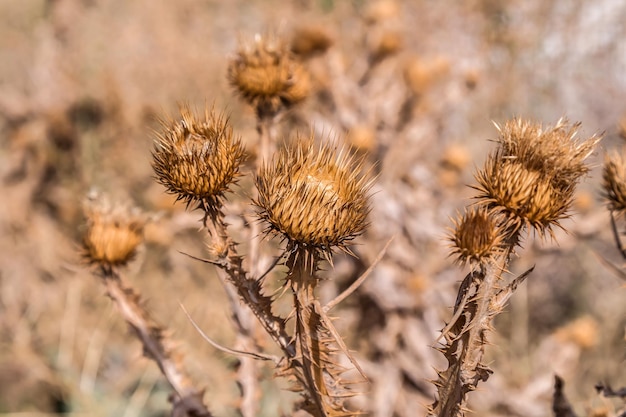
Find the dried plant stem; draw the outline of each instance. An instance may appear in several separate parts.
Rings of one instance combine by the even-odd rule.
[[[285,324],[283,319],[273,314],[271,310],[272,298],[261,293],[261,284],[258,280],[248,277],[243,265],[243,259],[239,255],[235,244],[228,234],[222,213],[208,211],[204,220],[204,224],[213,238],[215,248],[220,248],[217,261],[213,263],[227,273],[229,282],[233,284],[239,296],[252,311],[268,334],[279,346],[287,358],[293,358],[295,354],[295,348],[285,328]]]
[[[487,341],[487,332],[492,330],[493,318],[503,310],[510,296],[520,282],[528,273],[521,276],[502,289],[502,275],[507,269],[515,245],[511,243],[505,252],[491,262],[482,264],[475,270],[469,273],[460,286],[454,311],[453,321],[447,325],[441,334],[445,341],[443,347],[439,348],[448,361],[448,368],[439,374],[439,378],[435,381],[438,391],[438,399],[431,408],[429,415],[440,416],[463,416],[467,393],[475,389],[480,381],[486,381],[492,372],[482,361]],[[515,236],[510,242],[518,241]]]
[[[141,299],[138,293],[122,282],[122,278],[114,268],[101,267],[101,275],[109,296],[116,304],[121,314],[131,327],[143,345],[145,355],[155,361],[161,371],[175,392],[172,415],[179,416],[212,417],[202,399],[204,393],[192,385],[191,380],[183,369],[180,356],[175,354],[172,341],[168,338],[164,329],[155,323],[148,312],[141,304]]]
[[[320,278],[316,275],[320,256],[316,253],[312,254],[306,249],[296,249],[290,255],[287,261],[289,272],[287,278],[293,293],[295,316],[295,332],[296,350],[301,363],[303,380],[300,381],[307,393],[304,408],[316,417],[345,415],[349,412],[343,406],[343,399],[351,393],[344,388],[340,375],[345,369],[333,360],[337,345],[348,355],[347,349],[329,320],[315,295],[315,289]]]

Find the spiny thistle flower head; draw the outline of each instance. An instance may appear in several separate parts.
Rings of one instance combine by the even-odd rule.
[[[102,196],[94,196],[87,199],[84,205],[84,212],[87,224],[83,238],[83,245],[82,256],[91,264],[107,267],[126,265],[134,257],[138,246],[143,242],[143,230],[146,220],[136,209],[122,204],[114,205]]]
[[[518,119],[507,122],[503,127],[495,126],[499,129],[498,147],[488,158],[483,168],[476,174],[479,203],[503,217],[511,231],[516,232],[529,225],[542,236],[552,233],[553,226],[561,227],[560,221],[568,217],[576,186],[581,177],[590,170],[584,161],[592,152],[600,137],[594,136],[582,142],[575,139],[580,124],[569,125],[566,120],[559,120],[556,125],[544,129],[541,125]]]
[[[348,244],[366,230],[369,207],[368,193],[371,183],[361,172],[360,163],[349,153],[326,144],[315,145],[312,138],[298,138],[295,143],[283,148],[270,163],[262,167],[256,179],[258,198],[255,203],[259,208],[259,217],[268,224],[268,232],[272,232],[285,238],[292,248],[307,249],[320,253],[328,259],[333,249],[338,248],[349,253]]]
[[[484,208],[478,208],[475,207],[468,209],[454,221],[454,229],[450,235],[451,247],[450,255],[456,258],[456,262],[462,265],[468,263],[472,264],[475,263],[484,264],[492,261],[495,257],[503,252],[506,233],[499,223],[497,218],[493,216]]]
[[[626,163],[621,154],[615,152],[606,155],[603,170],[603,183],[604,195],[608,203],[609,209],[618,213],[626,213]]]
[[[306,59],[318,55],[325,53],[333,44],[333,40],[331,36],[325,28],[321,26],[300,26],[293,33],[290,45],[290,49],[295,55]]]
[[[241,42],[237,54],[228,65],[228,78],[231,84],[246,101],[256,109],[258,115],[274,115],[284,108],[288,108],[302,101],[309,95],[310,87],[310,80],[307,72],[290,51],[288,44],[275,36],[268,35],[264,37],[257,35],[253,42]]]
[[[240,166],[244,159],[244,151],[239,138],[235,136],[227,117],[206,108],[204,118],[196,116],[188,106],[182,106],[180,111],[181,119],[162,122],[163,131],[157,134],[153,155],[152,165],[158,182],[165,186],[168,192],[177,195],[177,199],[189,203],[196,202],[201,203],[204,208],[215,210],[220,208],[225,193],[238,177]]]

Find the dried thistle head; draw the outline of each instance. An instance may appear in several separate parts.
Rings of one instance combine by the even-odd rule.
[[[287,44],[281,40],[271,36],[262,37],[258,34],[253,42],[241,43],[237,54],[228,65],[228,78],[230,83],[247,102],[255,108],[259,116],[273,115],[302,101],[308,96],[310,89],[310,80],[307,72],[291,53]]]
[[[304,26],[296,29],[292,36],[290,49],[294,54],[303,58],[309,58],[326,52],[333,44],[333,40],[325,28],[321,26]]]
[[[366,230],[369,208],[368,193],[371,183],[360,171],[361,165],[348,153],[325,144],[315,145],[312,138],[298,138],[295,143],[281,150],[270,163],[262,167],[256,179],[258,198],[255,203],[259,208],[259,218],[268,223],[268,231],[281,236],[289,242],[291,248],[306,249],[323,255],[328,259],[334,247],[349,252],[347,245],[355,238]]]
[[[568,217],[568,212],[572,204],[575,188],[580,178],[589,171],[585,161],[601,137],[594,136],[585,141],[574,140],[580,124],[568,125],[566,120],[561,120],[554,126],[543,129],[541,125],[518,119],[506,123],[502,128],[497,126],[500,132],[497,149],[488,158],[483,168],[476,174],[479,203],[494,213],[503,216],[512,232],[517,232],[526,226],[530,226],[542,236],[552,233],[554,227],[561,227],[560,221]]]
[[[399,52],[402,47],[403,40],[400,34],[394,31],[384,31],[379,37],[375,39],[372,45],[370,45],[369,50],[370,62],[377,63]]]
[[[506,231],[498,224],[498,219],[493,216],[484,208],[474,208],[468,209],[454,221],[454,229],[448,239],[452,242],[451,247],[450,255],[456,258],[456,262],[462,265],[469,263],[474,263],[485,264],[493,260],[495,257],[503,252],[506,235]]]
[[[244,151],[239,137],[234,136],[229,120],[225,116],[207,108],[203,119],[193,113],[187,105],[180,109],[181,119],[162,122],[163,130],[157,136],[152,154],[153,158],[152,165],[158,182],[164,185],[168,191],[187,203],[198,202],[207,210],[216,210],[220,208],[225,193],[236,180],[239,174],[240,166],[244,159]]]
[[[86,228],[83,238],[83,246],[82,255],[84,259],[91,264],[107,267],[126,265],[134,256],[138,246],[143,242],[143,230],[146,220],[136,209],[121,204],[113,205],[106,199],[102,197],[94,197],[87,200],[84,205],[84,212],[86,219]]]
[[[603,170],[603,183],[604,195],[608,202],[609,209],[618,213],[626,213],[626,163],[621,154],[615,152],[606,155]]]

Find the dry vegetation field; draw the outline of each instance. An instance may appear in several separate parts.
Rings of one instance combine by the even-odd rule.
[[[605,188],[609,184],[616,231],[626,232],[626,168],[617,160],[614,171],[603,171],[605,155],[626,153],[626,2],[619,0],[496,1],[354,0],[177,0],[0,0],[0,416],[122,416],[209,415],[220,416],[363,415],[382,417],[463,414],[455,407],[442,410],[442,392],[477,416],[624,416],[626,377],[626,260],[616,244]],[[175,168],[180,152],[199,158],[219,145],[195,145],[205,130],[205,107],[230,147],[214,170],[226,178],[218,191],[195,192],[206,185],[191,175],[195,191],[172,185],[172,177],[190,179]],[[493,193],[515,200],[519,184],[528,184],[535,205],[545,179],[551,192],[548,206],[511,209]],[[95,235],[113,217],[126,249]],[[325,307],[367,272],[361,285],[331,311]],[[284,340],[258,317],[274,320],[292,339]],[[277,82],[263,69],[269,59],[282,72]],[[274,154],[299,139],[308,138],[299,150]],[[148,329],[142,343],[124,319],[134,316],[134,330]],[[534,267],[513,293],[507,283]],[[266,361],[227,351],[213,344],[262,356]],[[283,190],[293,183],[308,190],[303,196]],[[555,375],[564,381],[563,396],[555,394]],[[452,366],[465,366],[461,376],[450,375],[447,358]],[[209,411],[189,412],[189,398]],[[333,156],[340,149],[351,152],[352,159]],[[120,206],[108,210],[99,195]],[[574,142],[569,127],[580,121]],[[504,168],[515,174],[500,182]],[[552,131],[562,117],[570,123]],[[458,218],[470,206],[482,208]],[[479,383],[474,391],[462,377]],[[332,394],[355,393],[344,399]]]

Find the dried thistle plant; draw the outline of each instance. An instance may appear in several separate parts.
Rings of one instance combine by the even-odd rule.
[[[225,223],[222,207],[224,193],[236,179],[242,151],[229,126],[222,125],[217,129],[206,127],[209,122],[227,120],[222,117],[206,116],[204,121],[197,118],[186,107],[181,110],[182,121],[172,120],[157,137],[152,164],[158,179],[169,191],[177,194],[179,200],[194,203],[204,212],[203,223],[211,237],[210,249],[213,259],[204,261],[218,266],[239,297],[256,317],[263,328],[282,350],[284,360],[256,352],[238,352],[243,356],[272,360],[282,371],[295,379],[304,396],[302,407],[315,416],[350,415],[342,403],[350,392],[340,375],[346,370],[334,359],[340,349],[358,367],[327,315],[328,308],[321,306],[315,294],[315,289],[319,281],[319,262],[330,259],[335,249],[350,253],[349,243],[366,229],[369,209],[368,192],[371,182],[361,171],[361,164],[350,153],[325,145],[315,146],[312,138],[298,139],[294,145],[284,148],[271,162],[261,165],[256,178],[258,217],[267,223],[267,233],[279,235],[288,242],[285,255],[288,272],[285,280],[293,291],[296,321],[293,335],[287,331],[288,318],[275,315],[272,310],[273,298],[263,294],[263,277],[252,276],[244,266],[244,258],[239,255]],[[212,175],[216,166],[230,167],[226,175]],[[201,181],[196,177],[205,174]]]
[[[304,68],[293,56],[287,43],[275,35],[262,36],[258,35],[250,42],[241,42],[237,53],[230,63],[228,69],[228,78],[231,84],[243,99],[247,101],[255,110],[259,119],[273,119],[281,112],[302,101],[309,95],[310,85],[308,74]]]
[[[546,128],[528,121],[515,119],[498,128],[497,148],[488,158],[483,168],[476,173],[476,207],[469,210],[457,221],[450,239],[452,243],[451,255],[460,263],[469,263],[472,269],[460,286],[452,319],[442,331],[443,344],[438,348],[448,360],[448,369],[438,372],[438,378],[434,382],[438,391],[438,399],[429,407],[429,416],[461,416],[465,414],[467,393],[475,389],[480,381],[486,381],[492,372],[482,360],[487,342],[487,334],[496,315],[500,313],[517,287],[533,269],[507,282],[503,276],[525,232],[533,230],[541,237],[552,236],[554,227],[563,227],[561,221],[569,216],[576,184],[589,169],[585,161],[601,138],[597,135],[581,142],[575,139],[579,124],[569,125],[566,120],[560,120],[553,126]]]
[[[146,219],[138,210],[120,204],[114,205],[101,195],[86,200],[84,211],[87,225],[83,238],[83,257],[95,269],[94,273],[100,276],[109,296],[115,303],[121,315],[128,323],[143,346],[144,355],[154,361],[174,391],[171,400],[173,404],[172,416],[207,417],[213,416],[203,402],[203,391],[195,388],[183,366],[183,357],[175,348],[175,344],[167,334],[167,331],[154,320],[142,301],[139,293],[124,282],[120,269],[132,259],[143,240],[143,229]]]
[[[222,206],[224,195],[236,181],[244,155],[240,139],[235,136],[227,118],[207,108],[203,119],[195,115],[187,105],[180,108],[180,120],[161,121],[163,131],[157,134],[152,164],[158,182],[164,185],[169,193],[176,195],[178,200],[184,201],[188,204],[197,203],[208,211],[218,211]]]
[[[286,284],[292,289],[295,317],[295,335],[296,356],[288,365],[305,395],[304,408],[315,416],[352,415],[344,406],[344,398],[351,393],[340,376],[346,370],[336,361],[337,347],[346,354],[356,368],[362,372],[359,366],[350,354],[316,295],[315,290],[319,281],[319,264],[322,259],[331,260],[332,251],[336,249],[350,253],[349,244],[354,238],[363,233],[367,225],[369,180],[361,174],[360,166],[350,155],[326,145],[315,146],[312,138],[305,139],[299,138],[295,144],[283,149],[270,163],[261,169],[256,179],[259,197],[255,203],[259,208],[259,216],[267,225],[267,233],[273,234],[286,241],[287,269]]]
[[[617,218],[623,218],[626,211],[626,163],[622,155],[616,152],[606,154],[603,169],[603,192],[611,217],[611,223],[615,242],[623,257],[626,258],[626,251],[623,246],[617,224]]]

